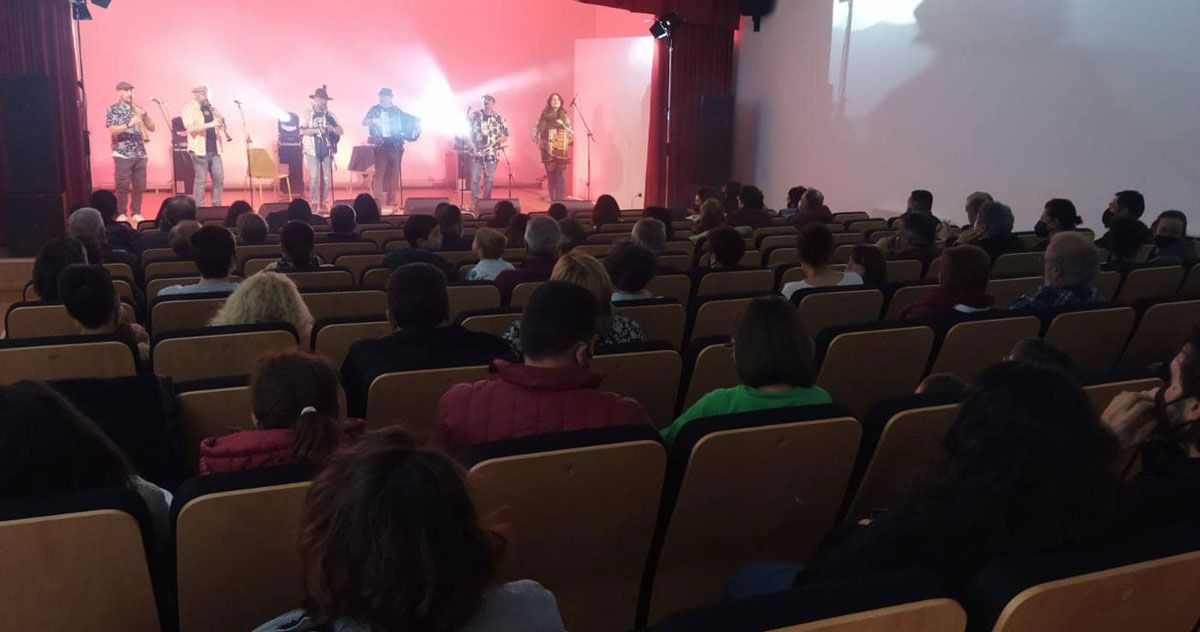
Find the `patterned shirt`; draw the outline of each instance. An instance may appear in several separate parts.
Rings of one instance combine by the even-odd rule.
[[[471,135],[473,142],[479,153],[476,159],[485,162],[496,162],[498,158],[498,141],[500,137],[509,135],[509,130],[503,118],[496,112],[489,114],[482,110],[473,111],[470,117]]]
[[[623,315],[617,314],[612,317],[611,330],[605,337],[597,342],[597,346],[601,347],[621,344],[646,342],[647,338],[639,323]],[[502,337],[512,348],[517,355],[522,353],[520,338],[520,319],[513,322],[505,332]]]
[[[117,157],[135,159],[147,156],[142,136],[139,129],[128,129],[112,138],[113,155]],[[135,112],[132,106],[121,101],[107,108],[106,127],[112,127],[129,125],[135,117]]]
[[[1011,309],[1030,309],[1034,311],[1043,311],[1058,307],[1104,303],[1107,299],[1097,289],[1089,285],[1078,285],[1074,286],[1042,286],[1037,292],[1017,297],[1011,305]]]

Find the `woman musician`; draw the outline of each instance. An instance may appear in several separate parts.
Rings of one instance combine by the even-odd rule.
[[[200,86],[193,89],[194,100],[187,103],[183,108],[181,116],[188,134],[187,145],[193,162],[195,177],[193,196],[198,206],[204,206],[204,193],[206,181],[211,176],[212,187],[211,206],[220,206],[223,189],[223,166],[221,158],[222,142],[228,142],[233,140],[226,128],[225,118],[221,114],[209,101],[209,90],[207,86]],[[218,129],[223,133],[224,138],[218,135]]]
[[[570,161],[569,151],[573,138],[569,115],[564,108],[564,101],[560,94],[554,92],[549,97],[536,125],[531,135],[541,152],[541,158],[546,170],[548,193],[551,202],[565,199],[566,191],[565,170]]]

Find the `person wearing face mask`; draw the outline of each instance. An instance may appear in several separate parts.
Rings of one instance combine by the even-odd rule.
[[[1167,263],[1182,264],[1190,267],[1200,260],[1200,255],[1193,240],[1187,237],[1187,216],[1180,210],[1168,210],[1161,213],[1151,226],[1153,236],[1156,249],[1153,255],[1153,261],[1157,263]]]
[[[1042,216],[1035,226],[1035,234],[1045,239],[1037,245],[1037,250],[1043,250],[1048,246],[1050,238],[1054,235],[1066,231],[1075,231],[1082,221],[1078,215],[1075,206],[1070,200],[1061,198],[1050,199],[1045,205]]]
[[[1112,223],[1121,218],[1129,218],[1137,222],[1140,226],[1139,235],[1140,243],[1151,243],[1151,232],[1140,219],[1145,211],[1145,198],[1140,192],[1132,190],[1125,190],[1115,194],[1103,216],[1103,223],[1106,228],[1111,227]],[[1096,247],[1110,249],[1110,235],[1107,233],[1096,241]]]

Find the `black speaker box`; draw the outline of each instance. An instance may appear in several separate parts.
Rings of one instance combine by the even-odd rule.
[[[7,172],[2,180],[8,183],[9,194],[53,194],[61,197],[62,190],[54,121],[57,114],[51,99],[49,79],[44,75],[0,75],[0,125],[3,129],[3,144],[0,149],[4,154],[4,160],[0,162],[6,166]]]
[[[696,184],[718,184],[730,180],[732,169],[734,100],[730,95],[701,96],[698,136],[700,140],[699,154],[701,162],[698,171],[700,181]]]
[[[63,194],[32,194],[6,193],[1,200],[0,207],[7,209],[4,234],[10,257],[34,257],[46,241],[65,236],[65,200]]]

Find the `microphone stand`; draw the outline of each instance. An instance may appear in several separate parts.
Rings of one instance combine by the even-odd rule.
[[[168,149],[170,154],[170,160],[172,176],[172,195],[175,196],[179,195],[178,188],[178,183],[177,166],[175,158],[175,132],[171,124],[170,118],[163,103],[157,99],[151,99],[156,104],[163,119],[165,128],[169,135]]]
[[[594,141],[594,135],[584,115],[581,110],[577,105],[577,94],[570,103],[573,110],[579,117],[585,128],[587,142],[586,146],[587,166],[586,186],[587,188],[587,201],[592,201],[591,188],[591,154],[590,152],[592,141]]]
[[[500,150],[506,165],[508,185],[508,198],[511,202],[513,196],[514,176],[512,172],[511,163],[506,147],[501,146]]]
[[[245,181],[250,191],[251,205],[253,208],[254,197],[253,182],[251,174],[251,166],[250,153],[252,141],[249,135],[244,111],[241,102],[235,100],[235,104],[238,108],[246,141],[246,179]],[[264,198],[261,202],[266,203]]]

